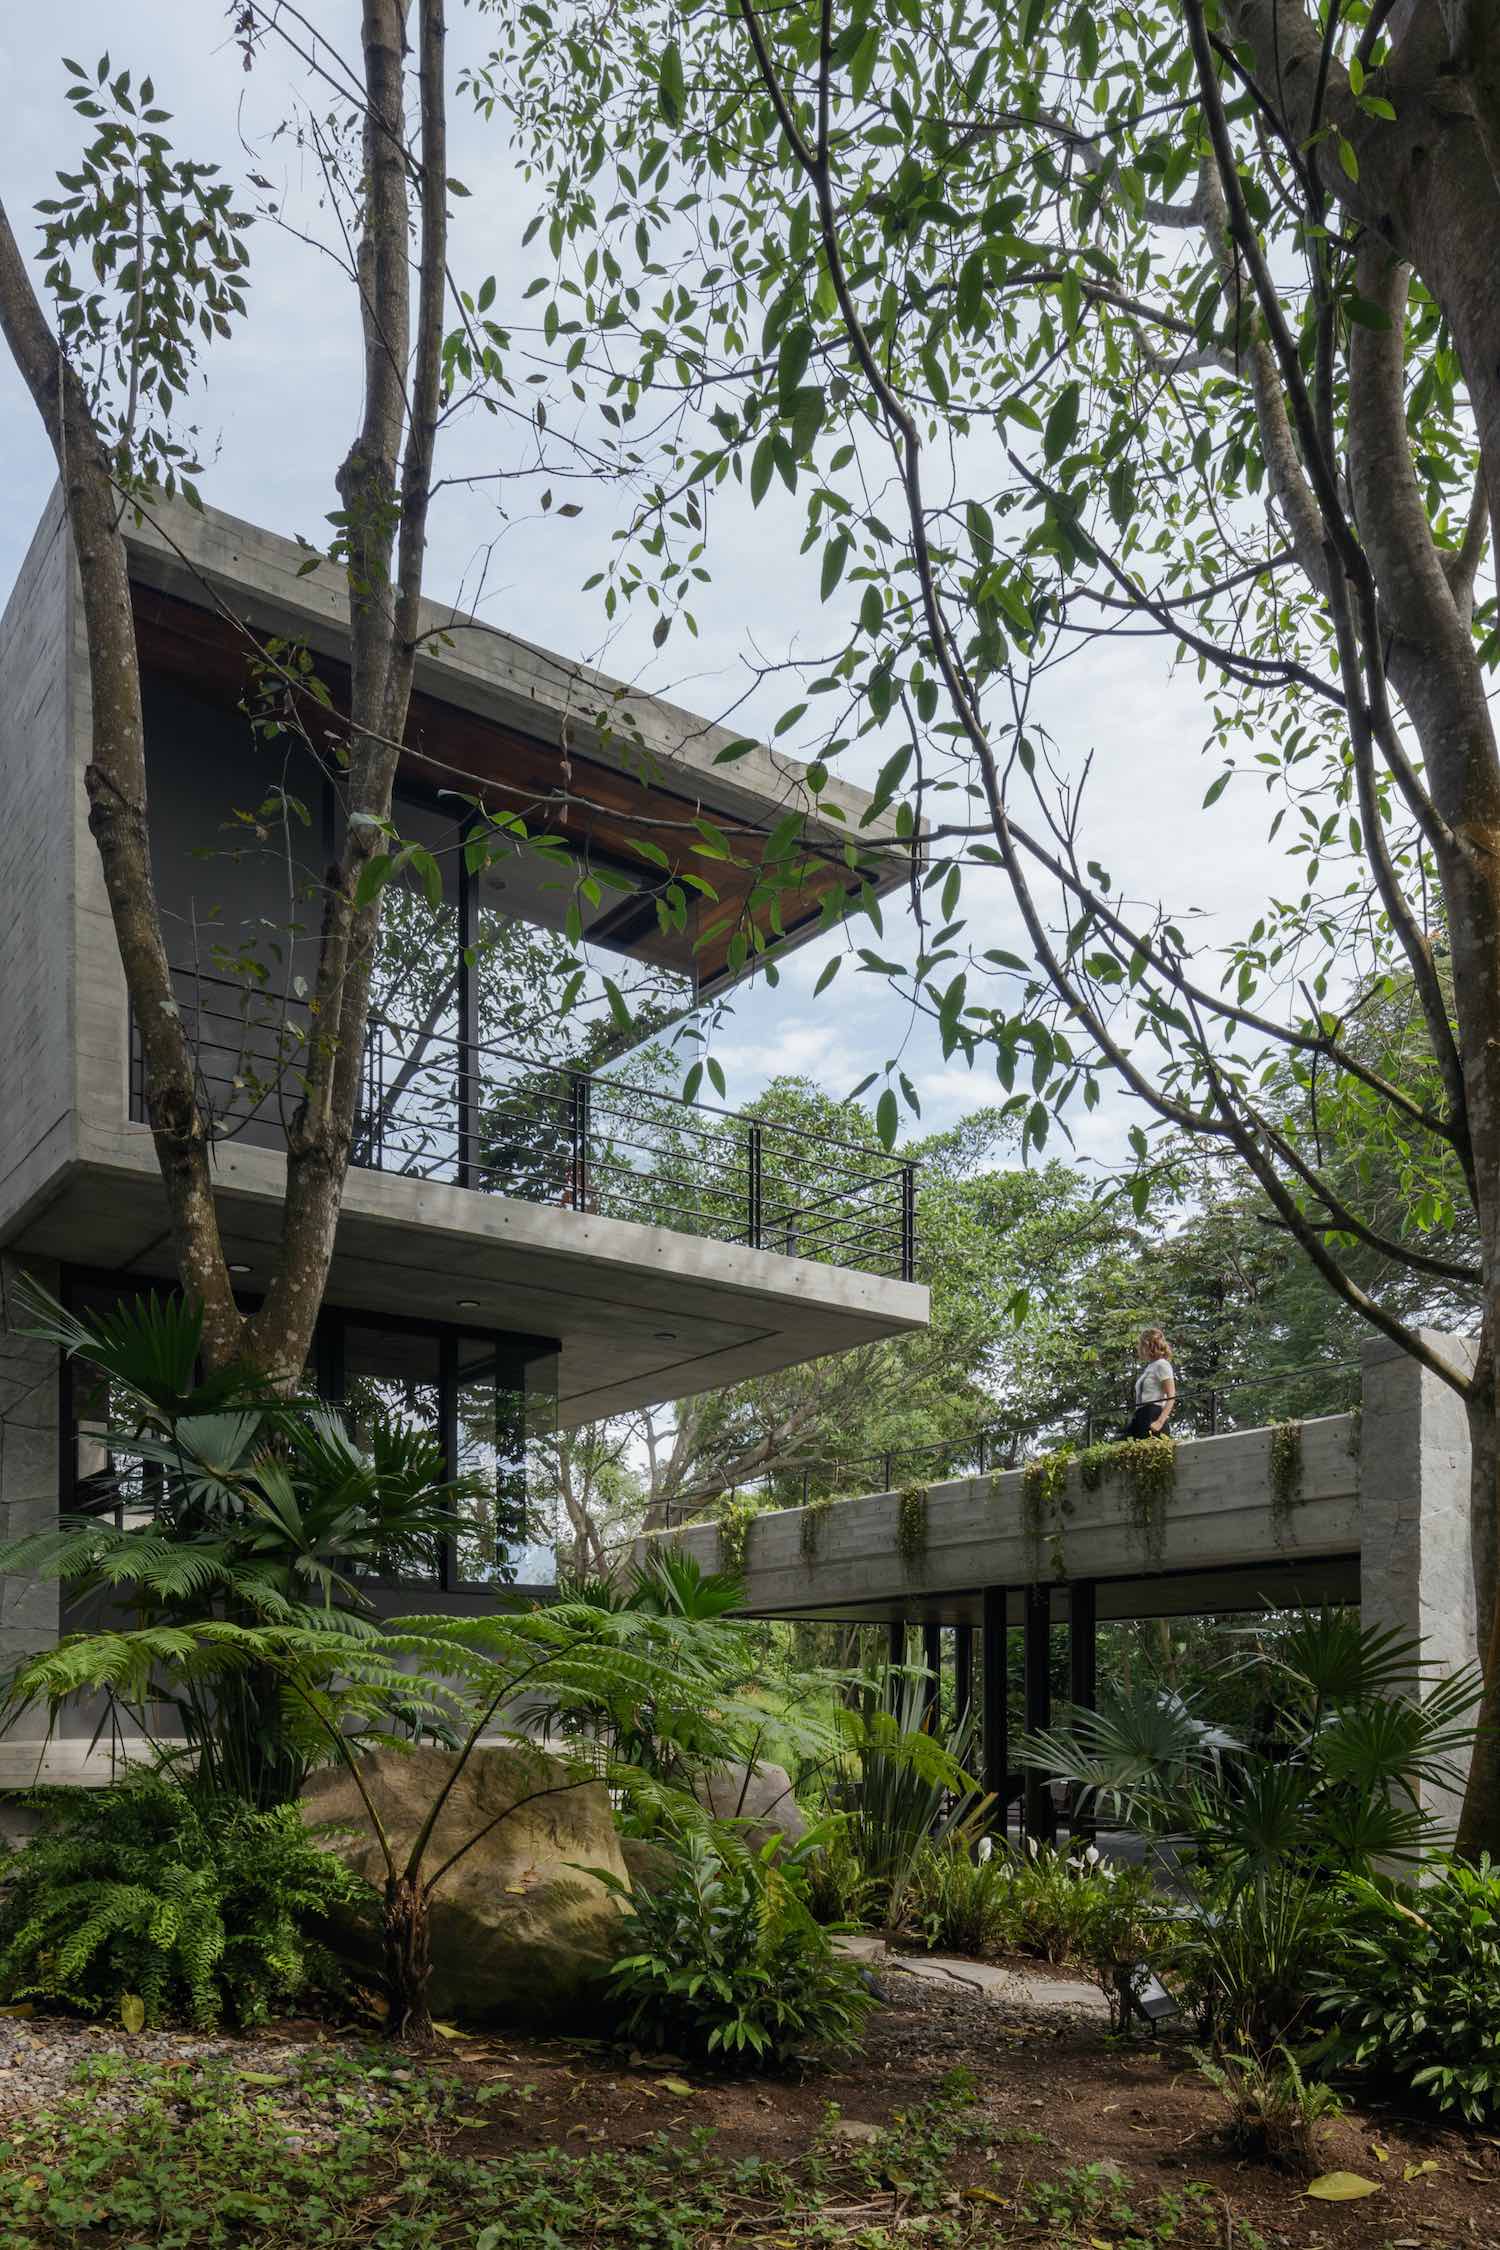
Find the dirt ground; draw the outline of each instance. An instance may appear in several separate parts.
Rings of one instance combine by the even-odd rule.
[[[717,2078],[663,2058],[571,2042],[459,2039],[448,2048],[448,2066],[481,2083],[503,2069],[536,2089],[523,2111],[490,2129],[491,2146],[627,2144],[662,2130],[685,2133],[710,2125],[726,2154],[787,2154],[813,2139],[833,2102],[846,2122],[876,2124],[933,2097],[947,2072],[970,2072],[980,2103],[1001,2129],[1014,2180],[1054,2176],[1071,2166],[1104,2162],[1117,2165],[1144,2199],[1193,2180],[1210,2186],[1235,2224],[1253,2226],[1270,2244],[1387,2250],[1444,2250],[1450,2245],[1500,2250],[1500,2136],[1456,2130],[1382,2104],[1353,2108],[1326,2128],[1320,2145],[1326,2170],[1344,2169],[1380,2181],[1379,2194],[1341,2206],[1312,2200],[1301,2181],[1235,2155],[1224,2143],[1221,2101],[1197,2076],[1183,2036],[1130,2046],[1110,2041],[1095,2020],[1025,2014],[961,1990],[942,1990],[894,1973],[882,1979],[890,1998],[872,2022],[865,2054],[857,2064],[792,2080]]]
[[[879,2125],[935,2097],[949,2072],[967,2072],[991,2130],[989,2151],[966,2175],[962,2156],[951,2183],[958,2197],[983,2174],[992,2188],[1056,2178],[1074,2165],[1117,2165],[1142,2207],[1167,2190],[1203,2182],[1221,2207],[1229,2250],[1257,2233],[1268,2246],[1368,2250],[1500,2250],[1500,2136],[1456,2130],[1379,2103],[1353,2108],[1325,2129],[1323,2163],[1379,2180],[1379,2193],[1343,2206],[1311,2200],[1300,2180],[1238,2157],[1225,2144],[1220,2100],[1197,2077],[1183,2036],[1129,2046],[1111,2041],[1098,2021],[1056,2010],[1029,2014],[959,1988],[935,1987],[894,1971],[881,1977],[887,1999],[871,2024],[866,2052],[857,2064],[786,2079],[715,2076],[671,2058],[576,2039],[544,2040],[453,2032],[435,2064],[475,2089],[465,2153],[476,2158],[532,2147],[629,2148],[663,2132],[677,2140],[709,2127],[724,2155],[792,2157],[814,2140],[836,2104],[841,2131]],[[107,2047],[157,2058],[225,2045],[157,2032],[133,2042],[118,2032],[39,2020],[5,2027],[11,2052],[0,2060],[0,2113],[48,2097],[79,2054]],[[279,2024],[250,2044],[263,2051],[345,2039],[328,2025]],[[514,2104],[496,2096],[497,2080],[516,2088]]]

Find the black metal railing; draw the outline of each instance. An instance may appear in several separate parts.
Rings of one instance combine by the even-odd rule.
[[[1056,1403],[1029,1416],[996,1418],[959,1438],[856,1455],[792,1458],[706,1484],[661,1505],[664,1527],[711,1519],[711,1504],[726,1495],[759,1490],[770,1508],[794,1508],[831,1494],[847,1497],[893,1491],[913,1481],[939,1482],[1018,1468],[1038,1451],[1065,1444],[1086,1446],[1118,1434],[1131,1416],[1129,1384],[1121,1384],[1118,1395],[1104,1393],[1088,1404]],[[1359,1402],[1360,1363],[1329,1360],[1247,1377],[1196,1383],[1179,1381],[1171,1429],[1177,1439],[1226,1434],[1280,1420],[1349,1411]]]
[[[525,1057],[481,1040],[465,1040],[452,1023],[402,1024],[375,1007],[369,1019],[353,1153],[356,1165],[783,1253],[807,1261],[911,1280],[916,1269],[915,1168],[870,1147],[676,1098],[632,1083],[627,1072],[601,1073]],[[177,970],[177,999],[192,1042],[202,1101],[220,1135],[280,1146],[302,1090],[313,1023],[305,1002],[228,978]],[[131,1027],[131,1115],[144,1116],[141,1056]]]

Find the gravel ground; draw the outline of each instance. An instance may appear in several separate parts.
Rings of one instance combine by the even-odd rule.
[[[23,2019],[12,2015],[0,2017],[0,2122],[52,2102],[69,2091],[77,2066],[115,2060],[125,2064],[155,2064],[196,2076],[207,2066],[225,2062],[242,2075],[248,2089],[277,2095],[279,2106],[307,2110],[309,2139],[332,2137],[342,2112],[331,2098],[317,2098],[301,2084],[305,2059],[327,2049],[317,2036],[295,2040],[273,2033],[243,2037],[152,2029],[132,2036],[116,2024],[86,2023],[58,2018]],[[117,2116],[127,2116],[141,2098],[128,2068],[117,2077],[102,2075],[90,2082],[90,2107]],[[382,2078],[362,2082],[360,2108],[379,2109],[386,2098],[384,2084],[394,2089],[411,2074],[396,2066]]]

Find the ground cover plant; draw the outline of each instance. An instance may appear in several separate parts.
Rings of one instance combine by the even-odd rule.
[[[958,1988],[882,1971],[888,1987],[866,2060],[787,2078],[719,2072],[596,2041],[456,2035],[421,2066],[363,2038],[290,2026],[243,2043],[93,2036],[84,2027],[0,2020],[0,2250],[103,2250],[104,2244],[174,2250],[652,2250],[722,2250],[727,2241],[777,2250],[997,2250],[1008,2244],[1111,2250],[1369,2250],[1390,2240],[1486,2243],[1500,2183],[1500,2150],[1460,2133],[1421,2127],[1388,2110],[1329,2118],[1319,2153],[1331,2168],[1366,2176],[1373,2195],[1346,2208],[1312,2197],[1303,2178],[1246,2158],[1224,2130],[1220,2098],[1188,2068],[1182,2044],[1120,2046],[1093,2020],[1000,2008]]]

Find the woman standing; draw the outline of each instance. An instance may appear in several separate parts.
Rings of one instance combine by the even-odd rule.
[[[1137,1355],[1141,1365],[1134,1392],[1135,1406],[1129,1425],[1121,1434],[1123,1438],[1132,1439],[1164,1435],[1175,1404],[1176,1391],[1170,1344],[1161,1328],[1153,1327],[1143,1332],[1137,1344]]]

